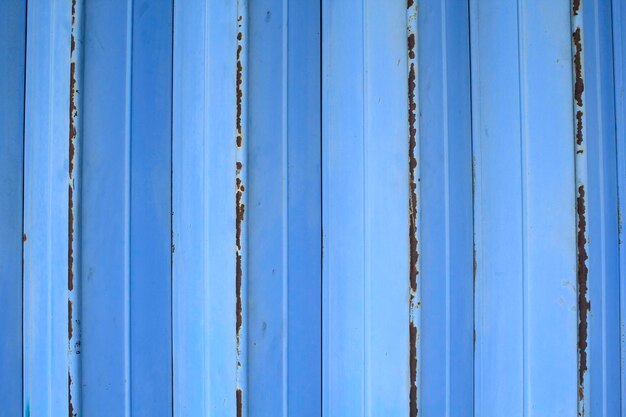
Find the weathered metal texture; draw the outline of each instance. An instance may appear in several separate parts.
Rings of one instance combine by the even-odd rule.
[[[409,214],[408,151],[409,147],[407,75],[407,4],[403,1],[382,2],[368,1],[358,2],[322,1],[322,168],[323,264],[323,356],[322,389],[323,415],[409,415],[409,235],[408,226]]]
[[[6,416],[350,416],[354,415],[447,416],[626,416],[625,380],[626,262],[621,220],[626,200],[625,7],[622,1],[559,0],[375,1],[204,0],[34,1],[5,1],[0,28],[0,236],[0,300],[5,318],[0,324],[0,400]]]
[[[420,369],[421,391],[420,416],[472,416],[473,403],[473,249],[471,115],[470,110],[469,12],[467,3],[447,0],[425,0],[418,2],[417,41],[418,46],[419,160],[420,175],[418,179],[421,190],[419,205],[420,267],[418,276],[421,287],[421,319],[420,323],[421,361]]]
[[[475,415],[486,417],[508,415],[533,416],[577,416],[577,321],[575,203],[575,158],[570,17],[570,1],[486,1],[471,1],[472,100],[474,174],[474,218],[476,258],[475,319]]]
[[[12,417],[22,414],[22,244],[23,236],[22,225],[23,179],[24,110],[26,19],[26,8],[24,2],[20,0],[3,2],[3,12],[0,16],[0,87],[0,99],[0,302],[3,312],[3,317],[0,321],[0,388],[0,403],[4,412]]]

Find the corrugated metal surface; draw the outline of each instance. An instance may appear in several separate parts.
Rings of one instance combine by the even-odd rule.
[[[0,414],[10,416],[480,416],[626,416],[626,342],[626,260],[622,232],[626,176],[625,33],[626,6],[622,0],[441,0],[377,1],[95,0],[5,0],[0,23],[0,298],[4,313],[0,326]]]

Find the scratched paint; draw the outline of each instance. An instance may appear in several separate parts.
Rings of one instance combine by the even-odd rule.
[[[69,119],[70,123],[69,132],[69,156],[68,217],[68,353],[69,357],[68,382],[68,401],[69,417],[76,417],[80,415],[80,375],[81,371],[80,348],[81,344],[80,313],[81,302],[80,292],[81,286],[79,278],[75,272],[79,270],[79,258],[80,238],[77,232],[79,205],[80,188],[79,161],[80,119],[78,109],[80,105],[82,45],[82,20],[83,0],[72,0],[71,13],[70,56],[70,64]]]

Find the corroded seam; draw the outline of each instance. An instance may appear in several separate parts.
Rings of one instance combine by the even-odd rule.
[[[415,24],[417,9],[413,0],[407,0],[407,42],[408,64],[408,134],[409,144],[408,151],[409,173],[409,284],[409,404],[409,413],[411,417],[418,416],[418,388],[417,384],[418,372],[418,334],[417,311],[419,307],[418,287],[417,280],[419,272],[418,264],[419,254],[417,232],[418,234],[418,181],[416,152],[417,148],[417,135],[416,66],[417,62]]]
[[[242,339],[244,314],[244,295],[245,287],[244,283],[245,213],[246,206],[245,185],[245,167],[246,163],[244,141],[245,118],[244,97],[244,72],[246,55],[245,46],[245,35],[244,17],[247,6],[246,1],[239,1],[238,5],[239,15],[237,19],[238,30],[236,41],[237,46],[236,53],[236,138],[235,143],[236,147],[235,186],[235,217],[236,229],[235,233],[236,247],[236,274],[235,278],[236,294],[236,351],[237,355],[236,388],[236,398],[237,416],[243,416],[245,408],[243,398],[243,392],[245,385],[245,372],[243,363],[246,355],[244,342]]]
[[[78,389],[73,384],[72,374],[77,372],[77,360],[75,356],[79,354],[80,342],[78,332],[73,328],[77,320],[76,316],[77,310],[77,293],[74,281],[75,257],[74,253],[75,225],[76,220],[74,211],[75,183],[76,148],[78,116],[77,101],[77,58],[78,54],[76,38],[78,29],[79,10],[76,0],[72,0],[71,11],[70,63],[69,110],[68,183],[68,280],[68,353],[70,357],[68,365],[68,417],[74,417],[78,416],[78,407],[73,403],[77,400],[72,396],[72,391]]]
[[[583,49],[583,35],[582,31],[583,13],[580,0],[572,0],[571,19],[572,41],[574,113],[574,127],[576,187],[577,192],[576,201],[577,231],[577,271],[576,275],[578,324],[577,335],[578,365],[578,415],[582,417],[585,413],[585,395],[589,389],[585,384],[585,379],[588,369],[587,363],[588,349],[588,314],[590,310],[590,301],[588,297],[588,235],[586,217],[585,189],[587,182],[587,159],[585,149],[585,130],[584,125],[585,119],[584,96],[585,88],[584,84]]]

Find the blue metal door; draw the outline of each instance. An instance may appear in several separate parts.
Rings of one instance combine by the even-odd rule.
[[[0,300],[0,400],[3,416],[177,416],[442,416],[459,417],[626,416],[626,341],[626,254],[622,233],[626,176],[626,6],[622,0],[392,0],[256,0],[4,0],[0,23]]]

